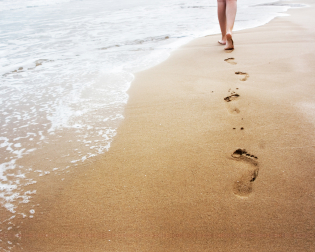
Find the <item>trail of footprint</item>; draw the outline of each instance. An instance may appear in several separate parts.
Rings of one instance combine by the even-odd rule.
[[[239,72],[235,72],[236,75],[241,75],[241,79],[239,80],[244,81],[245,81],[249,78],[249,74],[246,74],[248,73],[237,71]]]
[[[233,64],[231,65],[236,65],[237,64],[234,60],[236,59],[233,58],[228,58],[223,60],[226,61],[228,63]]]
[[[227,107],[229,112],[233,114],[235,114],[236,112],[236,114],[240,113],[240,111],[236,106],[235,104],[229,102],[236,100],[240,97],[240,95],[234,92],[232,92],[230,96],[225,97],[224,99],[227,103]],[[229,91],[230,93],[230,90]]]
[[[252,191],[253,189],[253,183],[256,179],[258,175],[259,169],[257,159],[259,159],[255,156],[250,154],[244,149],[238,149],[231,155],[234,160],[239,161],[238,165],[240,166],[242,174],[240,178],[235,182],[233,186],[233,190],[234,194],[240,197],[248,197]]]

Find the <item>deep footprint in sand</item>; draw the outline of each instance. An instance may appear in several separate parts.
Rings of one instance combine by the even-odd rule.
[[[241,197],[247,197],[252,193],[253,189],[253,183],[256,179],[258,175],[259,169],[257,159],[259,159],[255,156],[250,154],[244,149],[237,149],[232,155],[233,159],[239,162],[238,164],[240,169],[240,171],[242,174],[240,178],[234,183],[233,188],[233,193],[238,196]]]
[[[236,59],[232,58],[228,58],[223,60],[230,64],[234,65],[238,64],[234,61]]]
[[[233,101],[237,100],[240,96],[240,95],[234,92],[232,92],[230,96],[225,97],[224,100],[225,101],[228,103],[226,104],[229,112],[233,114],[237,114],[241,112],[240,111],[237,107],[232,101]],[[230,90],[229,91],[230,93]]]
[[[236,75],[240,75],[241,76],[240,80],[242,81],[246,81],[249,77],[249,73],[248,75],[247,73],[238,71],[239,72],[235,72]]]

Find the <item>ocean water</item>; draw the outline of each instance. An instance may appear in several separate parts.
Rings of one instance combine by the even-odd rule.
[[[60,174],[61,181],[64,173],[92,157],[108,151],[110,144],[115,136],[117,128],[124,118],[124,108],[128,100],[127,92],[136,72],[149,68],[167,59],[171,51],[195,38],[220,32],[216,14],[216,0],[158,0],[152,1],[134,0],[0,0],[0,169],[0,203],[11,215],[10,219],[0,217],[0,224],[8,221],[18,215],[25,217],[34,217],[30,203],[28,212],[20,212],[19,205],[29,204],[36,190],[26,190],[28,184],[35,184],[39,176],[48,176],[52,173]],[[238,0],[238,11],[235,26],[235,31],[265,24],[277,16],[281,16],[290,6],[290,1],[285,4],[264,5],[274,0]]]

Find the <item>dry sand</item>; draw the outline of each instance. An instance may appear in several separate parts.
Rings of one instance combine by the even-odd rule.
[[[314,2],[307,0],[311,8],[292,9],[288,12],[291,16],[277,18],[270,23],[261,27],[234,33],[235,50],[227,54],[217,42],[219,35],[197,39],[176,51],[162,64],[138,74],[129,91],[130,98],[125,113],[125,119],[108,153],[72,173],[63,184],[53,181],[37,184],[38,190],[34,200],[39,206],[33,219],[25,219],[20,229],[21,237],[12,242],[21,244],[12,251],[42,251],[254,251],[315,251],[315,245],[315,168],[315,86],[315,31]]]

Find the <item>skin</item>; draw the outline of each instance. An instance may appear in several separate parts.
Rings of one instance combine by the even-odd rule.
[[[218,17],[221,31],[222,35],[222,39],[218,41],[220,44],[225,45],[225,50],[229,50],[234,49],[234,47],[232,37],[232,30],[233,28],[236,15],[237,7],[237,0],[217,0],[218,4]]]

